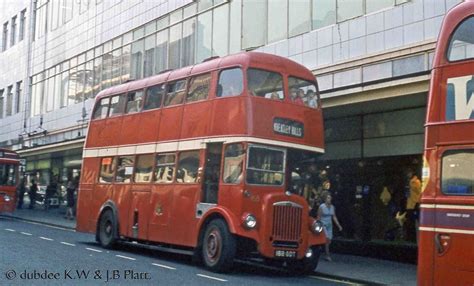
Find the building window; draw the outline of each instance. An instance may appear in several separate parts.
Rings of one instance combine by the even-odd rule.
[[[7,48],[8,32],[8,22],[7,22],[3,24],[3,28],[2,41],[2,51],[5,51]]]
[[[376,11],[393,6],[394,4],[394,0],[366,0],[366,13],[370,13]]]
[[[4,114],[3,109],[4,111],[4,89],[1,89],[0,92],[0,119],[3,118]]]
[[[362,0],[337,0],[337,21],[343,21],[357,17],[363,15],[364,9],[364,1]]]
[[[26,17],[26,9],[25,9],[21,11],[20,16],[19,36],[19,41],[22,41],[24,38],[25,25]]]
[[[62,12],[63,18],[63,22],[66,23],[72,19],[73,13],[73,5],[74,1],[72,0],[61,0],[63,3],[62,7],[63,13]]]
[[[16,92],[15,99],[15,113],[19,113],[21,109],[21,103],[22,87],[22,83],[21,81],[16,83],[16,87],[15,94]]]
[[[205,59],[210,57],[212,54],[212,11],[208,11],[198,16],[197,30],[196,53],[196,62],[200,62]]]
[[[336,0],[313,0],[312,5],[313,3],[312,12],[312,28],[317,29],[337,23],[336,22]]]
[[[6,116],[11,116],[12,114],[13,95],[12,90],[13,90],[13,86],[8,86],[7,91],[7,100],[6,105],[7,103],[6,110]]]
[[[265,29],[267,21],[266,17],[267,13],[267,1],[260,1],[262,0],[250,3],[249,1],[242,3],[242,12],[243,16],[242,23],[242,49],[246,50],[261,46],[265,44],[265,37],[266,33]]]
[[[228,19],[229,13],[229,5],[223,5],[213,10],[213,30],[212,51],[212,56],[223,56],[228,54],[228,49],[229,27]]]
[[[44,36],[44,35],[47,31],[47,18],[46,20],[48,5],[48,1],[46,0],[37,0],[36,5],[36,17],[35,21],[36,21],[35,31],[35,35],[37,39],[38,39]]]
[[[287,19],[288,11],[288,2],[285,0],[277,0],[275,1],[270,1],[268,5],[268,17],[267,40],[269,43],[274,42],[281,40],[286,39],[288,35],[287,33],[288,27],[288,17]]]
[[[11,20],[11,33],[10,42],[10,46],[13,46],[15,44],[16,36],[16,25],[17,16],[14,16]]]
[[[311,4],[309,0],[299,0],[301,1],[296,1],[289,6],[289,16],[288,25],[289,29],[288,29],[290,37],[298,35],[307,32],[311,29],[311,11],[310,4]]]

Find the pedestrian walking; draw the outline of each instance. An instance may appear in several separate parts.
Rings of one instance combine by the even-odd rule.
[[[47,187],[46,189],[45,204],[45,210],[47,211],[49,208],[53,197],[57,192],[57,180],[54,176],[50,183]]]
[[[65,217],[65,219],[68,219],[73,220],[74,218],[74,214],[73,210],[75,203],[74,196],[77,186],[75,178],[74,180],[70,178],[67,183],[67,194],[66,192],[67,200],[67,209]]]
[[[24,200],[24,194],[26,190],[25,182],[25,178],[22,178],[19,185],[17,190],[18,194],[18,203],[17,207],[18,209],[22,209],[23,204]]]
[[[332,204],[332,197],[327,191],[323,196],[325,202],[321,204],[318,211],[318,216],[323,224],[326,237],[325,253],[326,255],[325,259],[328,261],[332,261],[330,254],[329,247],[331,243],[333,236],[333,222],[336,224],[340,231],[342,231],[342,227],[339,222],[336,215],[335,208]]]
[[[29,209],[33,209],[35,205],[36,201],[36,196],[38,189],[38,187],[34,179],[32,179],[30,188],[29,193],[30,202]]]

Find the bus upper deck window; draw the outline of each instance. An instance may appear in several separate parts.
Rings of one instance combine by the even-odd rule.
[[[164,106],[169,106],[183,103],[185,93],[186,89],[186,80],[181,80],[169,84],[168,86],[167,93],[165,99]]]
[[[267,71],[263,70],[250,68],[247,72],[249,94],[253,96],[257,96],[266,98],[270,99],[283,100],[284,96],[283,87],[283,78],[281,74],[274,72]]]
[[[457,28],[453,34],[448,47],[448,61],[456,61],[470,59],[474,58],[474,17],[472,16],[462,22]]]
[[[107,117],[108,110],[110,98],[108,97],[106,98],[102,98],[96,105],[95,109],[93,113],[92,119],[102,119]]]
[[[138,90],[138,91],[129,92],[127,96],[126,111],[126,113],[135,113],[139,111],[140,111],[144,95],[143,91],[142,90]]]
[[[243,90],[243,76],[241,68],[233,68],[231,69],[222,70],[219,75],[219,80],[217,90],[217,97],[223,97],[240,95]]]
[[[288,79],[288,83],[290,91],[290,101],[294,103],[307,106],[313,108],[318,108],[318,92],[315,84],[311,82],[305,80],[290,76]]]
[[[159,108],[161,107],[162,100],[165,92],[165,86],[166,85],[163,84],[154,86],[148,88],[146,92],[146,98],[143,110],[147,110]]]
[[[125,105],[126,98],[125,94],[120,94],[122,95],[117,95],[112,97],[110,101],[110,106],[109,117],[115,116],[123,114]]]
[[[211,81],[211,74],[206,74],[202,75],[196,76],[190,79],[189,85],[189,89],[186,97],[186,101],[189,102],[197,101],[206,99],[208,95],[210,83]]]

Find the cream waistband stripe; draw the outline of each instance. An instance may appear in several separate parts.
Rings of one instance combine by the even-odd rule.
[[[125,145],[95,148],[85,148],[83,152],[83,158],[89,158],[110,156],[123,155],[128,155],[152,153],[159,153],[168,152],[189,150],[204,149],[206,143],[222,142],[226,144],[240,142],[248,142],[272,145],[282,147],[300,149],[320,153],[324,153],[324,149],[301,144],[251,137],[221,137],[217,138],[208,138],[177,141],[173,141],[132,145]]]

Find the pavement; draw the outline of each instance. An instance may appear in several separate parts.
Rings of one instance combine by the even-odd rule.
[[[317,276],[339,279],[343,279],[354,282],[366,285],[416,285],[416,265],[371,258],[351,255],[332,254],[332,262],[321,259],[315,274]],[[36,206],[36,209],[18,209],[12,214],[1,214],[4,216],[17,220],[43,224],[74,230],[76,225],[76,221],[65,219],[66,207],[62,206],[45,211],[42,206]]]

